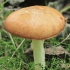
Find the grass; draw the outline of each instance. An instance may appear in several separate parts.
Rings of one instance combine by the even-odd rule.
[[[0,70],[34,70],[34,67],[33,58],[31,58],[31,57],[24,54],[25,48],[26,50],[29,46],[30,48],[31,40],[28,40],[24,39],[14,36],[9,33],[4,29],[4,25],[3,25],[6,18],[12,11],[5,11],[4,8],[4,3],[0,5],[0,14],[1,12],[0,17]],[[70,70],[70,58],[68,58],[68,62],[66,58],[67,57],[61,58],[63,59],[56,57],[52,56],[52,59],[51,57],[47,58],[46,63],[46,70]],[[61,40],[64,40],[64,38],[56,40],[58,39],[56,38],[52,38],[49,40],[45,41],[45,45],[49,43],[50,44],[54,45],[54,46],[58,44],[58,42],[59,44]],[[63,42],[59,45],[64,45],[64,48],[70,52],[70,46],[69,41],[65,41]]]

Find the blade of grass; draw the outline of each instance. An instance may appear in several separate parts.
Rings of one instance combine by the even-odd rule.
[[[63,8],[60,12],[62,13],[68,10],[69,8],[70,10],[70,6],[67,6]]]
[[[3,32],[4,32],[9,36],[14,47],[16,47],[16,46],[11,34],[5,30],[3,29],[2,28]]]
[[[66,38],[56,45],[54,46],[57,46],[61,44],[65,41],[70,37],[70,34],[68,34]]]
[[[9,60],[13,57],[16,52],[21,46],[25,40],[26,39],[23,39],[16,49],[12,55]]]

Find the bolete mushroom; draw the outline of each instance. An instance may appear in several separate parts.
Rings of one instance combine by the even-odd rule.
[[[45,58],[44,45],[43,47],[44,40],[52,37],[57,35],[58,34],[64,29],[65,23],[65,19],[62,15],[61,13],[54,9],[50,7],[44,6],[32,6],[24,8],[23,8],[14,12],[8,16],[6,20],[4,25],[5,25],[6,30],[15,35],[23,38],[32,39],[32,44],[34,56],[34,61],[36,65],[35,68],[35,70],[44,70],[45,68]]]

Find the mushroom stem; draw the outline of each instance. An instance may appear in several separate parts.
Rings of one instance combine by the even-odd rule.
[[[44,70],[45,68],[45,53],[43,43],[45,42],[42,40],[32,40],[32,45],[34,57],[35,69],[36,70]]]

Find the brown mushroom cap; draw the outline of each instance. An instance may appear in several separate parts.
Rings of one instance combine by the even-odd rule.
[[[63,29],[65,25],[65,19],[62,15],[61,13],[54,9],[50,7],[44,6],[30,6],[32,7],[23,8],[14,12],[8,16],[5,22],[5,26],[6,30],[15,35],[23,38],[34,39],[40,40],[41,39],[46,39],[54,36],[60,33]]]

